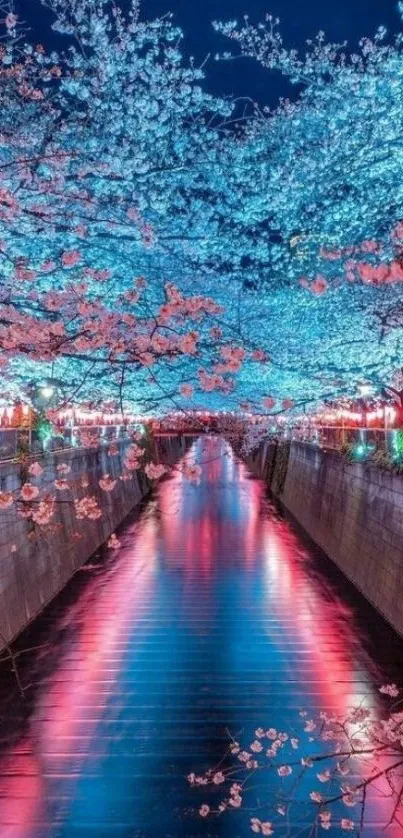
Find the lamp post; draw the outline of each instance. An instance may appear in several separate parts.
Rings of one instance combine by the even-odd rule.
[[[39,385],[35,382],[32,383],[30,389],[30,396],[33,407],[37,414],[36,431],[36,435],[42,449],[46,448],[52,436],[52,431],[51,424],[46,417],[46,411],[51,407],[57,404],[60,391],[60,382],[53,379],[46,379]]]

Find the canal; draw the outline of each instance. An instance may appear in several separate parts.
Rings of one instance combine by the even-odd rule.
[[[224,441],[210,436],[196,441],[186,456],[203,464],[200,485],[190,484],[177,469],[159,485],[151,499],[120,529],[120,549],[95,556],[20,640],[16,652],[35,647],[18,658],[27,698],[21,699],[6,663],[0,669],[0,837],[7,838],[187,838],[250,835],[250,813],[232,812],[218,819],[200,819],[196,810],[208,795],[189,787],[185,777],[218,762],[228,746],[228,733],[250,737],[257,726],[293,730],[302,708],[312,715],[323,712],[344,714],[360,701],[381,710],[380,684],[398,680],[402,667],[402,645],[384,623],[320,553],[272,503],[262,482],[252,476]],[[389,804],[379,789],[372,794],[364,835],[381,836]],[[303,813],[300,822],[290,826],[289,835],[313,835]]]

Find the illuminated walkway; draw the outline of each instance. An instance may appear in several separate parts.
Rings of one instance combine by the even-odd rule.
[[[80,573],[24,640],[24,644],[52,642],[52,648],[39,650],[22,673],[34,685],[25,704],[19,699],[8,676],[0,671],[1,750],[0,755],[0,838],[182,838],[250,835],[246,820],[237,813],[220,821],[204,822],[191,811],[204,798],[188,788],[184,778],[191,770],[200,771],[220,757],[227,744],[226,730],[251,732],[259,725],[286,728],[295,723],[299,708],[344,710],[365,695],[376,702],[376,684],[396,677],[400,648],[371,610],[364,608],[349,586],[341,581],[323,557],[317,557],[270,507],[262,482],[251,478],[222,441],[206,438],[195,443],[196,456],[204,465],[201,485],[190,485],[178,474],[162,483],[156,496],[121,533],[122,548],[92,569]],[[381,835],[385,803],[381,800],[371,809],[374,827],[364,835]],[[377,659],[371,636],[384,656]]]

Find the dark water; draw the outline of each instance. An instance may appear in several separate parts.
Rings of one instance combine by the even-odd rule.
[[[182,838],[251,835],[247,816],[236,812],[217,821],[202,821],[194,811],[208,795],[189,789],[184,778],[191,770],[202,771],[221,757],[228,743],[227,731],[252,733],[258,725],[289,730],[298,722],[298,710],[344,712],[361,700],[379,707],[378,685],[399,678],[402,647],[392,633],[322,556],[308,546],[292,525],[272,510],[262,483],[251,477],[222,440],[204,438],[186,455],[204,461],[201,485],[191,486],[178,472],[164,482],[139,515],[121,529],[121,550],[101,558],[97,567],[83,570],[20,642],[20,646],[52,644],[20,658],[22,679],[32,683],[26,702],[20,700],[5,665],[0,671],[1,748],[0,753],[0,838]],[[362,834],[380,837],[389,806],[379,791],[368,805],[369,825]],[[314,835],[294,824],[289,835]]]

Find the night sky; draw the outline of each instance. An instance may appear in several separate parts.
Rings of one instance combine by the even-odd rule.
[[[275,73],[269,73],[254,62],[245,60],[216,63],[213,58],[216,52],[230,49],[230,42],[213,31],[211,24],[212,19],[241,19],[246,12],[252,21],[262,21],[266,12],[279,17],[286,45],[303,48],[306,39],[313,36],[320,30],[324,30],[328,39],[339,42],[347,40],[350,50],[354,48],[362,35],[372,36],[379,25],[385,25],[391,34],[397,32],[401,27],[396,0],[339,0],[325,3],[321,0],[144,0],[142,7],[144,18],[152,18],[170,11],[174,14],[175,20],[185,32],[184,51],[201,62],[210,52],[213,56],[206,68],[206,85],[211,92],[217,94],[234,94],[238,96],[249,96],[261,104],[275,105],[279,96],[290,95],[290,89],[285,81]],[[19,13],[32,28],[36,38],[48,46],[52,45],[46,32],[51,16],[41,6],[39,0],[16,0]]]

